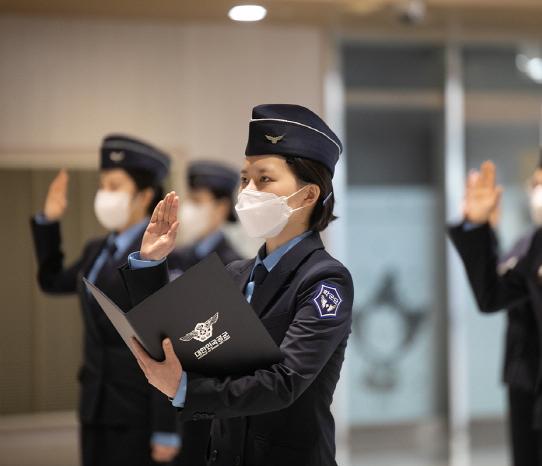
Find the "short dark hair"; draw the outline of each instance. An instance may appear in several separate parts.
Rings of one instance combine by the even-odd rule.
[[[324,230],[331,222],[338,218],[333,214],[335,201],[333,191],[332,176],[328,169],[322,164],[316,161],[298,157],[287,157],[286,161],[295,176],[304,184],[314,184],[320,187],[320,194],[312,212],[309,222],[309,229],[319,232]]]
[[[122,168],[133,180],[136,185],[136,188],[138,192],[142,191],[150,187],[154,192],[153,198],[147,209],[147,214],[151,215],[157,205],[164,196],[164,189],[162,185],[156,181],[154,175],[145,170],[129,168]]]

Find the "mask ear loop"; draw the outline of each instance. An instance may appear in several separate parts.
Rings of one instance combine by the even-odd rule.
[[[333,191],[331,191],[322,202],[322,205],[325,206],[332,196],[333,195]]]

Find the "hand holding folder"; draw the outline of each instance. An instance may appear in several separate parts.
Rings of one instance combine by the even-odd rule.
[[[257,369],[266,367],[281,360],[281,352],[224,267],[217,255],[213,254],[205,259],[125,313],[100,290],[93,284],[85,280],[87,286],[128,346],[133,351],[132,339],[136,338],[146,352],[154,359],[159,361],[164,359],[162,342],[166,337],[171,340],[173,350],[181,362],[184,370],[211,376],[246,374]]]

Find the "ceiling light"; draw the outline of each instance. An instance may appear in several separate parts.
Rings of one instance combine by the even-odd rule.
[[[530,43],[528,44],[524,44],[520,47],[520,51],[516,56],[516,64],[517,68],[533,81],[542,85],[542,45],[537,43]]]
[[[267,11],[264,7],[257,5],[239,5],[230,9],[228,14],[229,18],[235,21],[241,21],[248,22],[259,21],[265,18]]]

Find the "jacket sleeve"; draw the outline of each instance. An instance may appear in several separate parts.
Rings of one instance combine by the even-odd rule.
[[[188,385],[185,406],[179,411],[181,420],[190,420],[203,413],[206,417],[226,418],[259,414],[286,408],[299,398],[312,383],[340,345],[345,344],[351,328],[351,315],[353,299],[353,286],[351,276],[345,268],[329,270],[311,277],[301,288],[297,297],[297,309],[294,318],[287,331],[280,348],[285,358],[281,362],[264,369],[257,370],[253,374],[239,377],[213,378],[188,373]],[[342,300],[334,317],[322,318],[314,299],[322,283],[334,288]]]
[[[169,282],[169,275],[167,259],[156,266],[138,269],[131,269],[128,262],[118,269],[120,273],[131,302],[132,307],[138,304],[164,286]]]
[[[497,239],[489,224],[470,229],[465,229],[464,224],[449,227],[449,235],[463,262],[473,292],[479,308],[483,312],[493,312],[518,305],[529,299],[528,293],[527,280],[530,255],[528,251],[519,261],[515,267],[502,276],[498,274]]]
[[[177,414],[176,410],[172,405],[169,399],[162,393],[150,385],[151,394],[151,431],[156,432],[177,433]]]
[[[38,272],[37,276],[40,287],[45,293],[75,293],[77,285],[77,277],[82,265],[86,250],[80,258],[73,264],[67,268],[64,268],[64,255],[61,249],[61,239],[60,226],[59,222],[55,222],[48,224],[38,224],[34,218],[31,218],[31,225],[32,234],[38,265]]]

